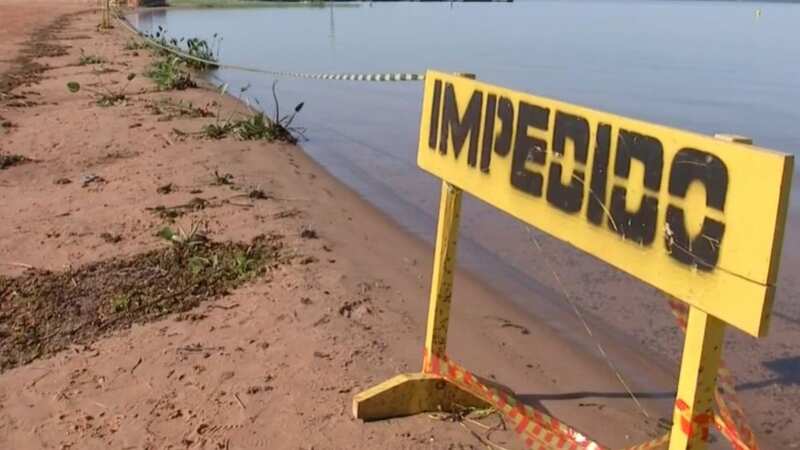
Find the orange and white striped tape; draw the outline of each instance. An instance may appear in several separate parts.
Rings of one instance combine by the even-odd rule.
[[[691,412],[688,404],[681,399],[678,399],[675,404],[681,414],[679,426],[683,433],[688,436],[692,436],[696,434],[700,434],[704,441],[708,441],[709,431],[709,425],[711,424],[714,412],[710,411],[691,416]]]
[[[514,426],[514,430],[524,442],[527,449],[534,450],[605,450],[606,448],[564,423],[553,417],[519,401],[510,394],[481,383],[478,378],[464,368],[445,356],[439,356],[430,353],[425,349],[423,366],[426,373],[439,376],[466,391],[485,401],[506,417]],[[689,435],[700,433],[704,440],[708,438],[709,427],[713,424],[730,443],[735,450],[759,450],[752,430],[747,423],[743,410],[735,395],[734,380],[730,371],[721,363],[718,375],[718,388],[715,397],[720,413],[709,412],[689,417],[687,404],[679,399],[676,403],[677,410],[687,412],[681,419],[680,427],[683,432]],[[688,318],[688,306],[677,300],[669,298],[670,307],[681,329],[685,332]],[[669,443],[669,433],[653,440],[627,448],[626,450],[653,450],[662,448]]]
[[[506,417],[514,426],[514,431],[525,441],[526,448],[538,450],[605,450],[605,448],[557,419],[520,402],[510,394],[485,385],[478,380],[474,375],[447,357],[439,357],[425,350],[425,366],[429,374],[440,376],[451,383],[485,401]]]
[[[532,450],[606,450],[606,448],[566,424],[551,416],[519,401],[512,394],[484,385],[470,372],[447,357],[439,357],[429,353],[426,348],[424,355],[425,360],[424,365],[426,373],[440,376],[451,383],[485,401],[506,417],[513,425],[513,429],[524,442],[526,448]],[[669,441],[669,434],[626,449],[627,450],[653,450],[661,448]]]
[[[647,442],[630,447],[629,447],[624,450],[650,450],[661,449],[665,447],[669,442],[669,432],[659,437]]]

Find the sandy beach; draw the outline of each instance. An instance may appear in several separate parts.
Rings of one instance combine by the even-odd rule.
[[[5,362],[0,377],[0,449],[71,448],[346,449],[479,449],[494,444],[510,449],[524,448],[512,430],[501,431],[497,415],[484,419],[491,432],[472,423],[427,415],[364,424],[351,416],[351,401],[354,394],[398,373],[420,370],[433,249],[405,231],[327,173],[292,143],[203,138],[194,133],[223,116],[249,113],[243,104],[195,76],[196,88],[162,91],[144,74],[157,56],[130,43],[133,36],[121,27],[99,31],[100,15],[94,2],[0,0],[0,155],[23,155],[27,160],[0,170],[0,274],[6,280],[21,279],[35,270],[67,275],[115,261],[131,261],[171,245],[156,235],[165,227],[188,229],[197,224],[210,241],[222,244],[268,242],[272,251],[269,262],[230,289],[209,290],[192,308],[107,327],[102,316],[95,332],[55,332],[38,337],[37,352]],[[511,388],[524,400],[560,418],[610,448],[624,448],[664,434],[671,414],[681,334],[670,322],[665,301],[618,315],[603,310],[604,298],[653,295],[650,287],[630,292],[630,279],[545,237],[542,243],[561,259],[594,275],[563,281],[592,286],[597,292],[587,317],[603,331],[597,338],[627,374],[641,407],[632,400],[592,344],[551,326],[554,317],[534,317],[465,271],[458,271],[451,331],[451,356],[477,373]],[[738,379],[743,403],[763,449],[795,448],[800,437],[796,344],[800,335],[800,284],[791,276],[800,254],[794,227],[788,230],[775,317],[770,337],[761,342],[732,331],[725,355]],[[90,90],[124,89],[124,99],[102,107]],[[0,328],[4,353],[13,345],[7,328]],[[10,291],[0,291],[0,302],[17,301]],[[113,313],[129,308],[112,297]],[[66,88],[71,81],[82,85],[76,94]],[[86,55],[96,56],[100,62],[84,63]],[[727,448],[719,439],[711,448]],[[638,324],[624,334],[624,324]]]

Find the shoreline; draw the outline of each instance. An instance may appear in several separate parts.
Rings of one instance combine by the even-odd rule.
[[[781,441],[784,447],[796,441],[800,430],[790,418],[800,413],[797,406],[800,395],[796,375],[800,367],[793,342],[800,338],[797,319],[800,315],[800,287],[791,272],[798,262],[798,223],[794,214],[787,224],[783,263],[776,300],[772,332],[767,338],[758,340],[730,329],[724,358],[737,378],[745,408],[761,439],[772,437]],[[648,286],[638,283],[592,259],[565,248],[564,244],[551,240],[547,246],[563,264],[573,268],[566,283],[579,299],[584,310],[596,312],[617,328],[631,331],[626,337],[633,346],[648,348],[654,358],[670,363],[677,360],[682,348],[682,337],[668,311],[663,297]],[[377,200],[370,198],[374,203],[384,205],[391,202],[381,197],[381,187],[387,188],[378,178],[379,189],[369,185],[369,181],[359,177],[358,170],[370,166],[374,159],[354,157],[349,159],[346,151],[341,151],[334,158],[320,157],[344,175],[346,182],[350,163],[355,165],[353,185],[361,192],[366,191],[369,198],[377,192]],[[540,280],[549,278],[528,252],[513,261],[529,275]],[[491,237],[503,234],[509,227],[501,228],[501,233],[497,233],[497,228],[476,226],[474,235]],[[522,254],[513,246],[520,240],[506,239],[507,244],[499,248],[504,256]],[[414,220],[401,217],[401,221],[416,229]],[[356,154],[368,145],[356,146],[350,153]],[[506,297],[531,298],[531,295],[506,295]],[[393,217],[397,215],[394,209],[386,208]],[[332,150],[329,146],[316,154]],[[429,205],[431,200],[425,197],[425,205]],[[722,128],[718,131],[737,131]],[[372,176],[381,177],[380,171]],[[462,220],[462,231],[466,228]]]
[[[296,152],[296,147],[278,146],[276,155],[266,159],[253,153],[269,146],[247,144],[248,151],[239,150],[246,145],[234,140],[216,144],[195,144],[205,148],[205,164],[229,164],[237,169],[236,175],[258,184],[266,182],[279,198],[301,198],[306,200],[291,207],[300,210],[305,222],[312,225],[332,252],[319,247],[318,243],[299,245],[314,246],[308,250],[323,262],[335,259],[335,270],[328,267],[310,269],[312,273],[286,282],[296,286],[279,293],[285,296],[299,295],[324,296],[322,288],[310,289],[306,277],[317,277],[332,285],[343,284],[341,298],[358,297],[360,288],[353,278],[380,280],[380,284],[390,286],[391,294],[378,293],[373,308],[393,317],[376,318],[377,313],[365,312],[363,318],[373,330],[361,330],[355,345],[361,349],[371,339],[382,338],[384,349],[363,350],[368,356],[369,363],[360,372],[348,374],[358,387],[323,402],[323,409],[337,412],[333,422],[347,425],[348,432],[331,433],[337,443],[355,448],[371,448],[364,430],[379,434],[387,445],[405,448],[400,436],[405,431],[415,433],[421,428],[434,429],[448,438],[466,440],[470,437],[456,426],[449,427],[420,418],[406,419],[390,424],[361,424],[348,419],[349,408],[340,411],[343,402],[348,406],[353,393],[397,372],[398,368],[415,371],[421,361],[420,350],[424,327],[431,262],[429,246],[401,228],[388,217],[333,177],[304,152]],[[580,397],[570,402],[560,399],[576,392],[616,393],[619,386],[597,358],[571,344],[539,319],[526,316],[511,302],[496,297],[503,297],[459,268],[452,332],[453,356],[476,372],[487,376],[496,375],[497,380],[524,394],[547,393],[543,395],[526,395],[532,401],[542,401],[557,416],[604,443],[631,444],[644,437],[639,415],[626,399],[605,401],[601,406],[581,406]],[[190,324],[175,324],[168,318],[164,322],[136,326],[95,343],[99,356],[79,352],[74,355],[62,354],[0,375],[0,401],[10,407],[9,397],[23,399],[12,392],[16,386],[24,393],[23,385],[36,369],[52,370],[89,364],[95,357],[111,367],[122,357],[113,353],[128,341],[143,341],[144,347],[152,350],[161,349],[170,338],[145,338],[166,323],[177,332],[196,338]],[[247,226],[264,227],[263,223],[244,218],[232,223],[225,213],[209,213],[219,226],[217,234],[231,236],[252,233]],[[113,255],[116,249],[103,248],[75,258],[68,252],[47,263],[46,267],[55,268],[62,264],[84,263]],[[259,289],[274,297],[273,288],[257,284],[233,295],[242,304],[247,303],[251,313],[269,313],[271,309],[262,310],[254,301],[253,289]],[[286,383],[287,395],[298,403],[314,401],[314,394],[303,395],[294,392],[320,381],[312,379]],[[132,253],[149,246],[147,236],[153,227],[152,223],[142,227],[124,250]],[[12,245],[13,251],[3,248],[4,257],[13,254],[31,255],[33,261],[48,261],[47,252],[31,251],[25,243]],[[291,370],[280,372],[279,382],[303,367],[289,362],[289,356],[303,349],[286,344],[286,356],[277,355],[275,363],[292,365]],[[226,313],[206,306],[205,313],[213,323],[227,321]],[[124,398],[111,404],[106,394],[104,402],[122,410],[124,406],[136,405],[140,398]],[[494,319],[487,319],[487,315],[496,315],[528,330],[528,334],[520,333],[517,328],[503,326]],[[190,173],[189,180],[207,176],[207,170],[198,171],[196,164],[181,166]],[[123,118],[117,130],[142,138],[144,134],[127,127],[133,122]],[[149,163],[166,164],[171,158],[142,152]],[[268,423],[261,433],[281,435],[279,421]],[[333,356],[334,366],[348,358],[350,350],[342,350]],[[86,390],[96,396],[106,392],[103,387],[86,385]],[[348,333],[353,325],[346,322],[330,334]],[[207,100],[212,91],[190,93],[194,99]],[[647,376],[667,381],[663,371],[652,370]],[[23,167],[10,170],[27,170],[23,175],[35,176],[36,166]],[[0,419],[0,430],[9,427],[7,412]],[[296,437],[282,436],[285,445],[296,444]],[[296,234],[299,223],[293,223],[291,228],[282,230],[288,234]],[[89,238],[78,237],[71,248],[85,244]],[[121,46],[119,30],[112,30],[117,47]],[[227,108],[234,108],[235,98],[223,100]],[[313,367],[316,359],[312,356],[302,362]],[[296,331],[283,330],[290,337],[300,339]],[[34,426],[39,422],[27,416],[25,424]],[[82,33],[91,19],[82,17]],[[136,395],[147,397],[146,389],[137,389]],[[227,155],[217,155],[212,147],[219,147]],[[319,419],[321,412],[307,411],[310,416]],[[530,354],[530,346],[545,348],[536,348],[537,358]],[[29,134],[26,138],[37,147],[37,141]],[[156,367],[149,367],[155,373],[167,373]],[[209,342],[216,342],[214,335],[205,335]],[[153,201],[152,195],[136,204]],[[114,215],[105,214],[106,219],[113,223]],[[391,349],[392,356],[383,355],[386,348]],[[517,443],[512,438],[508,444],[513,449]],[[265,163],[272,164],[266,172],[262,169]],[[125,178],[124,173],[116,173],[122,182]],[[363,434],[355,437],[348,435],[359,431]],[[180,369],[179,359],[171,363]],[[303,434],[312,428],[295,430]],[[28,216],[35,216],[36,212],[27,210]],[[175,141],[164,148],[180,145]],[[145,172],[148,164],[137,167]],[[269,325],[278,326],[285,318]],[[279,333],[274,339],[281,341],[283,336]],[[74,59],[76,48],[68,55]],[[64,100],[75,105],[76,99]],[[145,63],[140,59],[135,62],[140,66]],[[236,315],[234,322],[245,318]],[[134,379],[135,385],[141,387],[141,382]],[[658,427],[651,423],[650,432]],[[146,173],[137,177],[148,179]],[[6,138],[0,134],[0,144]],[[6,237],[3,246],[10,245]],[[631,440],[621,439],[630,434]],[[131,213],[135,218],[142,213]],[[295,309],[294,303],[287,311]]]
[[[308,444],[308,431],[327,423],[327,432],[316,438],[318,447],[374,448],[370,441],[377,436],[391,448],[407,448],[409,439],[433,439],[444,447],[474,439],[460,427],[420,417],[366,425],[350,418],[351,395],[397,372],[417,369],[424,323],[430,262],[429,249],[399,231],[376,211],[328,175],[294,146],[234,141],[177,141],[168,131],[173,127],[198,127],[204,120],[188,119],[161,123],[143,114],[136,101],[119,107],[123,115],[112,115],[63,88],[72,77],[86,84],[94,80],[89,69],[74,65],[80,50],[106,58],[111,66],[139,72],[151,57],[121,55],[126,36],[115,29],[101,39],[85,39],[62,55],[44,59],[49,68],[42,83],[26,88],[52,101],[4,113],[15,125],[3,142],[36,162],[4,170],[6,197],[20,199],[5,206],[4,216],[13,218],[2,238],[2,261],[15,261],[25,254],[24,264],[54,271],[158,247],[151,234],[162,225],[141,208],[159,202],[178,203],[194,185],[218,197],[227,195],[225,186],[210,187],[207,180],[212,166],[235,174],[236,183],[263,185],[276,200],[242,210],[229,205],[200,211],[214,238],[243,238],[273,228],[286,237],[294,251],[310,255],[309,263],[277,269],[269,283],[256,282],[219,301],[236,309],[215,309],[213,303],[196,308],[201,319],[188,322],[177,317],[139,325],[8,371],[0,376],[0,424],[5,446],[19,449],[104,442],[111,446],[137,442],[160,448],[188,433],[192,440],[231,440],[252,448],[253,433],[283,449]],[[245,412],[245,422],[234,420],[242,406],[194,392],[219,389],[220,381],[238,394],[243,404],[286,396],[289,402],[273,402],[284,414],[262,416]],[[457,310],[453,328],[454,355],[486,364],[483,338],[463,334],[458,327],[472,319]],[[52,183],[57,176],[77,177],[88,170],[107,180],[96,188]],[[66,34],[91,36],[97,14],[75,16]],[[467,308],[488,294],[467,278],[459,284],[470,292],[457,300]],[[166,94],[203,104],[213,98],[213,91],[198,89]],[[540,392],[545,385],[561,385],[577,376],[578,370],[557,380],[521,384],[522,392]],[[154,189],[168,180],[177,185],[178,198],[162,198]],[[187,359],[181,348],[194,343],[216,350]],[[97,243],[101,229],[123,236],[120,245]],[[479,374],[495,372],[507,383],[502,364],[482,367],[469,361]],[[158,415],[176,417],[155,432],[146,424]],[[66,124],[43,131],[34,124],[56,118]],[[257,385],[263,360],[269,368],[268,386]],[[515,339],[517,331],[496,326],[502,341]],[[311,240],[298,237],[303,227],[312,227],[320,238]],[[30,246],[32,236],[48,234],[51,244]],[[231,98],[217,98],[225,110],[241,107]],[[321,369],[333,377],[333,388],[314,373]],[[580,408],[556,403],[554,411],[574,409],[593,423]],[[150,81],[135,78],[133,87],[144,93]],[[201,436],[207,427],[224,430],[224,436]],[[51,425],[33,439],[27,432],[46,423]],[[548,339],[546,330],[531,328],[530,335]],[[517,438],[511,435],[505,445],[518,449]],[[6,276],[23,268],[3,266]],[[85,124],[76,129],[66,123],[77,120]],[[317,366],[305,377],[296,372]],[[358,223],[359,234],[354,237],[351,223]],[[265,305],[257,300],[260,296],[273,300]],[[259,338],[268,340],[268,347],[260,348]],[[632,426],[630,436],[644,436]],[[51,138],[61,142],[52,152]],[[21,224],[34,224],[20,234]],[[267,219],[290,214],[287,220]],[[256,152],[270,151],[266,160]],[[157,92],[137,96],[162,96]]]
[[[501,305],[501,309],[512,313],[516,316],[528,316],[538,327],[546,327],[549,333],[579,349],[596,364],[607,364],[596,352],[598,343],[617,355],[618,360],[626,370],[626,377],[641,389],[660,374],[662,382],[677,374],[680,355],[673,361],[659,361],[645,355],[652,350],[639,343],[631,343],[626,332],[609,325],[601,316],[585,311],[581,313],[583,318],[575,316],[566,302],[553,301],[553,297],[564,296],[544,285],[519,288],[527,282],[534,281],[511,265],[502,262],[495,274],[510,281],[498,283],[506,287],[517,284],[517,292],[533,293],[537,296],[550,298],[537,298],[533,300],[534,306],[514,297],[518,297],[513,289],[493,287],[487,277],[474,263],[461,261],[457,263],[459,275],[468,279],[471,285],[479,286],[488,300],[486,308]],[[303,165],[314,167],[315,171],[324,174],[340,186],[347,193],[349,203],[358,203],[363,216],[375,216],[388,235],[403,235],[403,239],[413,242],[419,253],[432,252],[435,221],[430,226],[432,236],[423,236],[417,232],[404,229],[392,216],[338,178],[310,155],[304,148],[301,141],[296,144],[304,157]],[[498,258],[482,245],[462,236],[459,241],[459,247],[470,246],[473,258]],[[588,317],[588,321],[604,332],[595,336],[596,341],[587,341],[588,336],[580,329],[579,322]],[[265,113],[249,103],[237,98],[230,91],[225,94],[244,108]],[[224,87],[224,82],[203,78],[217,89]],[[668,417],[672,405],[671,401],[660,404]],[[675,390],[667,383],[662,391]],[[633,359],[626,356],[629,351],[635,352]],[[438,211],[430,211],[435,218]],[[494,213],[505,215],[501,210]]]

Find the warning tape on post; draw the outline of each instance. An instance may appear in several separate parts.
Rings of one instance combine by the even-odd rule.
[[[602,450],[606,448],[555,418],[522,403],[509,393],[485,385],[473,374],[447,357],[438,357],[424,350],[425,366],[429,369],[430,373],[441,377],[483,400],[494,408],[513,424],[515,432],[523,441],[526,448],[534,450]],[[699,432],[704,440],[708,438],[709,429],[712,423],[731,444],[735,450],[759,450],[758,446],[735,394],[733,377],[728,369],[723,366],[720,370],[718,383],[719,387],[716,398],[720,414],[700,414],[693,417],[681,417],[680,427],[688,436]],[[681,329],[685,331],[687,321],[688,307],[679,301],[670,298],[669,305]],[[653,440],[624,449],[627,450],[653,450],[662,448],[669,443],[669,435],[665,434]],[[675,406],[681,412],[688,411],[688,405],[678,399]]]
[[[715,393],[715,399],[720,413],[714,416],[714,423],[719,431],[728,439],[735,450],[760,450],[754,434],[746,419],[743,409],[736,395],[734,377],[722,361],[720,365],[717,377],[717,389]],[[680,329],[685,333],[688,321],[688,305],[672,297],[668,297],[668,303]],[[679,409],[681,405],[675,404]]]
[[[513,395],[498,389],[490,387],[480,382],[478,378],[464,368],[448,358],[429,354],[426,349],[424,353],[425,362],[424,366],[430,368],[430,373],[439,376],[481,399],[493,407],[514,425],[513,429],[524,442],[526,448],[534,450],[606,450],[603,446],[555,418],[519,401]],[[668,442],[669,436],[664,435],[651,441],[631,447],[625,450],[651,450],[660,448]]]
[[[702,439],[708,441],[709,425],[713,416],[713,412],[697,414],[691,417],[691,411],[688,404],[684,401],[678,398],[675,405],[678,410],[681,414],[679,426],[685,435],[692,436],[696,434],[700,434]]]
[[[664,434],[662,436],[647,442],[630,447],[629,447],[624,450],[650,450],[661,449],[665,447],[669,442],[669,434]]]
[[[424,355],[426,362],[425,367],[429,367],[432,374],[440,376],[466,391],[485,401],[502,414],[515,425],[514,429],[525,441],[527,448],[535,449],[560,450],[601,450],[605,448],[589,439],[584,435],[550,416],[518,401],[512,395],[481,383],[477,377],[450,359],[430,354],[425,350]]]

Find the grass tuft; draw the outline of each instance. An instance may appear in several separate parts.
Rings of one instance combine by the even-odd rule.
[[[123,48],[124,50],[133,51],[148,49],[149,47],[146,43],[139,39],[131,38],[125,44]]]
[[[196,83],[192,80],[191,75],[182,68],[183,63],[179,57],[175,56],[167,56],[155,62],[151,67],[147,74],[157,85],[162,90],[184,90],[188,88],[196,87]]]
[[[262,112],[256,112],[249,115],[245,114],[233,115],[227,119],[221,119],[218,113],[216,122],[203,126],[199,134],[204,137],[211,139],[220,139],[231,136],[244,141],[255,140],[280,141],[291,143],[297,143],[296,135],[303,136],[304,129],[292,126],[294,119],[304,106],[304,102],[297,104],[289,115],[281,115],[276,88],[276,81],[272,87],[273,98],[275,103],[275,113],[273,118],[269,118]],[[240,89],[240,97],[249,87],[249,85]],[[226,91],[227,85],[222,88],[222,92]]]
[[[52,354],[74,344],[94,342],[111,331],[128,327],[132,324],[155,320],[168,314],[190,310],[204,301],[217,299],[249,280],[267,273],[268,267],[288,262],[281,254],[280,236],[260,236],[248,243],[214,242],[205,238],[194,225],[189,231],[162,229],[162,237],[169,236],[170,245],[128,258],[116,258],[61,272],[53,272],[33,269],[18,277],[0,277],[0,335],[0,372],[28,363],[38,358]]]
[[[82,66],[87,65],[105,64],[108,61],[104,58],[97,55],[89,55],[85,54],[84,50],[81,48],[81,56],[80,54],[78,65]]]
[[[176,100],[168,97],[147,103],[147,108],[151,110],[154,115],[160,115],[165,118],[159,120],[167,120],[176,117],[185,117],[194,118],[213,117],[214,115],[209,105],[202,107],[195,106],[191,101]]]
[[[166,28],[158,25],[158,29],[153,33],[147,33],[143,34],[144,37],[153,41],[164,47],[156,50],[156,53],[164,57],[176,57],[182,60],[185,64],[191,68],[199,71],[217,68],[218,55],[222,39],[219,35],[215,33],[211,41],[201,38],[196,37],[190,38],[177,38],[169,37]],[[189,55],[206,61],[208,62],[204,62],[189,58],[182,57],[172,52],[176,52]]]
[[[23,164],[31,161],[32,160],[22,155],[14,154],[0,154],[0,170],[6,169],[14,166]]]
[[[112,308],[114,312],[120,312],[128,310],[131,302],[130,297],[126,294],[122,293],[117,295],[112,298],[111,303]]]
[[[105,107],[109,107],[126,103],[129,94],[126,93],[127,88],[131,82],[137,75],[133,73],[129,73],[126,79],[128,82],[119,88],[112,88],[107,85],[103,85],[101,90],[90,88],[85,88],[79,83],[75,81],[71,81],[65,84],[70,93],[77,93],[83,89],[89,92],[95,96],[95,102],[98,106]]]

